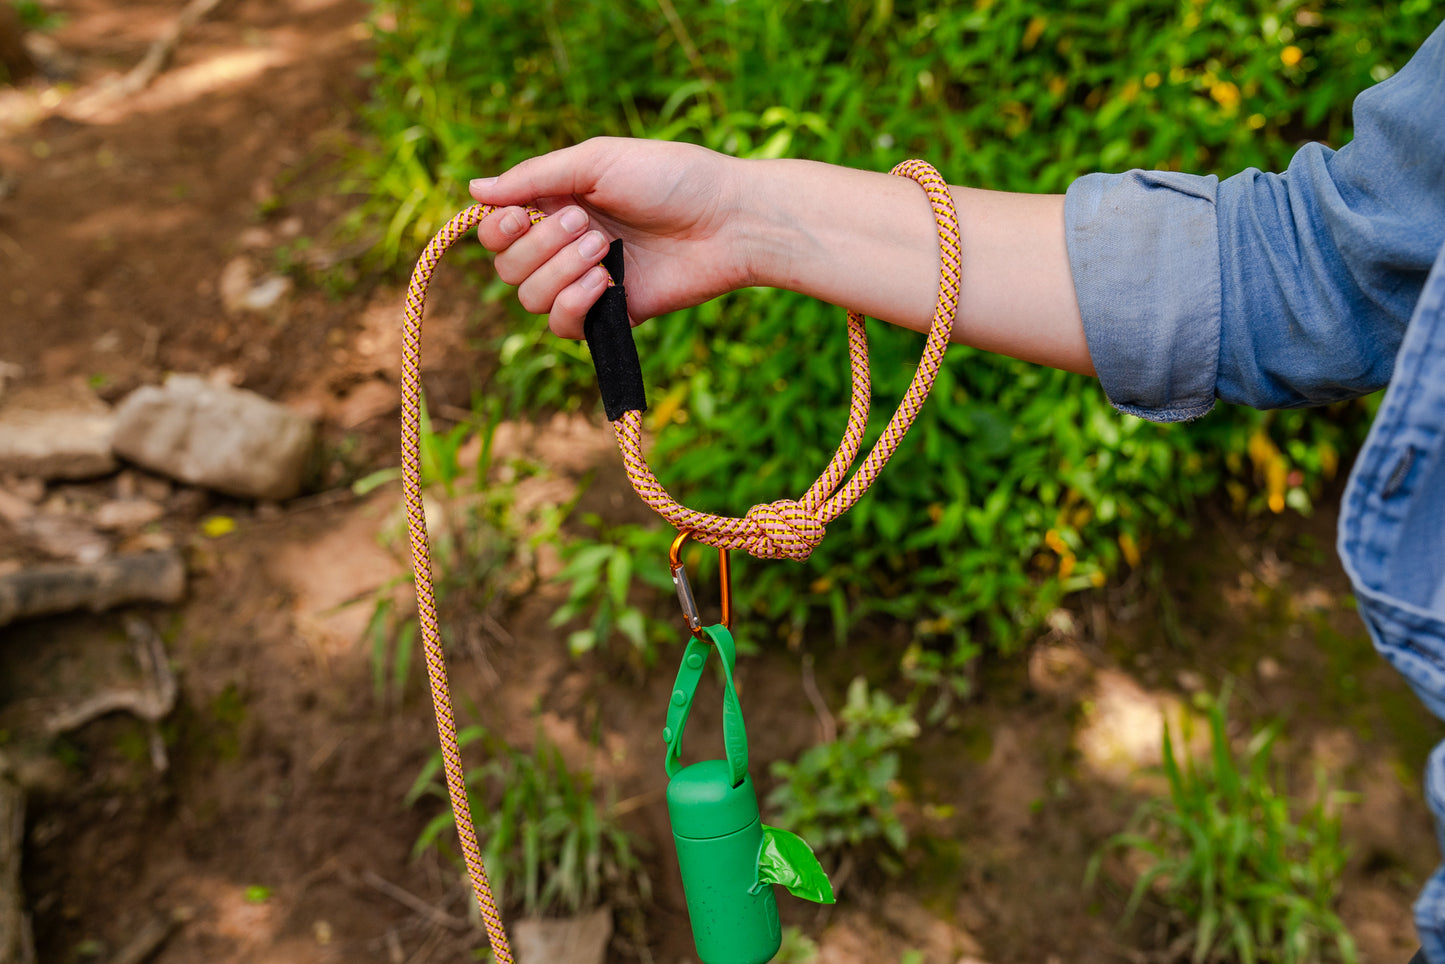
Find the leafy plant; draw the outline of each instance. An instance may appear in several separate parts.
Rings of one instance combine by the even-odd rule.
[[[1089,865],[1092,880],[1106,851],[1122,852],[1141,869],[1125,910],[1126,921],[1146,899],[1158,902],[1188,937],[1192,962],[1274,962],[1296,964],[1332,959],[1357,961],[1355,946],[1334,908],[1346,859],[1337,810],[1345,795],[1331,790],[1321,775],[1313,801],[1300,806],[1278,787],[1282,779],[1271,757],[1279,731],[1272,726],[1255,733],[1239,756],[1228,741],[1224,699],[1207,706],[1211,753],[1206,764],[1198,765],[1185,749],[1176,749],[1168,723],[1164,726],[1162,770],[1169,784],[1169,798],[1143,802],[1126,832],[1114,836]],[[1186,717],[1184,743],[1188,747],[1190,725]]]
[[[531,753],[511,748],[480,726],[471,726],[458,733],[460,747],[479,744],[489,762],[466,772],[469,800],[483,850],[484,863],[499,904],[520,908],[528,916],[576,914],[596,907],[605,900],[647,900],[650,896],[650,882],[636,855],[636,840],[615,821],[608,805],[598,801],[590,773],[569,771],[558,749],[538,731]],[[447,789],[440,779],[442,760],[439,751],[425,766],[405,799],[409,806],[426,796],[447,799]],[[424,827],[413,848],[414,856],[441,844],[443,833],[456,825],[449,805]]]
[[[554,0],[376,0],[373,96],[364,116],[373,140],[357,157],[354,176],[370,201],[358,216],[377,231],[382,262],[406,261],[465,198],[465,180],[598,133],[692,140],[740,156],[802,156],[882,171],[908,156],[928,157],[952,182],[1018,191],[1061,191],[1080,174],[1129,166],[1227,174],[1252,166],[1279,169],[1304,138],[1346,141],[1353,94],[1399,68],[1439,19],[1430,0],[1394,0],[1378,4],[1237,1],[1093,0],[1046,9],[1025,0],[936,5],[875,0],[668,0],[563,6]],[[867,619],[882,617],[910,627],[903,671],[938,695],[935,717],[969,691],[969,663],[982,648],[1017,649],[1065,593],[1096,585],[1145,556],[1156,539],[1187,532],[1195,501],[1225,489],[1243,511],[1305,510],[1363,436],[1370,404],[1349,403],[1324,412],[1263,414],[1229,407],[1191,426],[1162,427],[1119,416],[1088,380],[956,348],[907,441],[870,496],[840,521],[806,566],[764,566],[739,585],[738,605],[795,645],[822,623],[841,644]],[[786,292],[743,290],[638,329],[639,352],[656,397],[654,466],[671,492],[704,510],[741,514],[749,505],[803,492],[827,460],[845,419],[848,363],[837,310]],[[556,338],[506,297],[516,315],[495,347],[501,363],[491,391],[519,411],[595,405],[592,373],[582,346]],[[872,333],[877,432],[916,364],[918,337],[889,328]],[[594,633],[636,625],[616,618],[595,624]]]
[[[590,617],[588,625],[567,635],[568,649],[575,655],[593,650],[617,632],[629,640],[646,665],[654,662],[659,644],[677,636],[630,601],[635,579],[662,591],[671,588],[671,574],[651,530],[632,526],[606,527],[600,518],[590,514],[582,520],[599,533],[595,538],[574,540],[562,550],[566,563],[555,579],[568,585],[568,598],[551,619],[552,626],[561,626],[584,614]]]
[[[883,691],[869,691],[865,678],[857,677],[849,686],[846,705],[841,712],[843,731],[836,739],[808,748],[795,762],[777,761],[770,767],[777,784],[767,797],[770,819],[804,838],[820,854],[845,848],[864,848],[881,843],[898,853],[907,846],[907,832],[895,811],[894,785],[899,771],[899,748],[908,745],[920,732],[911,706],[897,704]],[[879,863],[886,868],[896,867],[893,858],[880,851],[874,851]]]

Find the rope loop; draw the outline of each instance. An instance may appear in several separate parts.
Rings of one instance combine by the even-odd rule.
[[[748,551],[758,558],[778,559],[783,558],[805,561],[824,538],[825,526],[803,503],[783,498],[774,502],[752,506],[743,519],[750,527]]]
[[[871,391],[865,322],[856,312],[848,312],[848,334],[852,392],[848,423],[834,457],[801,501],[783,499],[753,507],[743,518],[718,516],[689,509],[672,499],[648,466],[643,449],[641,411],[626,411],[612,423],[631,483],[640,498],[677,529],[689,529],[698,541],[724,549],[741,549],[758,558],[806,560],[824,537],[826,525],[855,504],[875,481],[921,409],[940,369],[958,307],[961,270],[961,246],[957,217],[947,183],[935,169],[921,160],[910,160],[895,167],[891,173],[917,181],[928,197],[938,231],[940,262],[939,292],[919,366],[896,412],[851,478],[844,479],[860,449],[867,423]]]

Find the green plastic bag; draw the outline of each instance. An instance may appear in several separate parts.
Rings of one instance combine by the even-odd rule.
[[[759,885],[780,884],[797,897],[823,904],[833,904],[836,900],[830,881],[809,845],[798,835],[763,824],[763,842],[759,857]]]

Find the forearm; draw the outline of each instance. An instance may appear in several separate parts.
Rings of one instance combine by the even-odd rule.
[[[939,255],[933,216],[925,195],[910,179],[805,161],[740,161],[749,167],[741,179],[753,188],[743,200],[746,210],[737,223],[753,283],[795,290],[916,331],[928,330],[938,291]],[[960,304],[951,335],[953,341],[1055,367],[1093,374],[1066,251],[1062,196],[1010,194],[955,187],[951,189],[959,219],[963,259]]]

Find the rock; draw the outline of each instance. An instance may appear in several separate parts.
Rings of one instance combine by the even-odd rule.
[[[111,553],[110,541],[90,525],[81,519],[70,515],[49,513],[37,513],[29,517],[11,523],[19,534],[48,556],[69,560],[88,565],[96,563]]]
[[[288,277],[271,273],[257,280],[252,273],[252,261],[245,256],[238,256],[227,263],[222,272],[218,286],[223,308],[229,314],[233,315],[245,312],[270,312],[294,286]]]
[[[94,524],[101,530],[131,533],[163,518],[165,511],[163,506],[155,502],[141,498],[131,498],[106,502],[99,507],[94,514]]]
[[[59,565],[30,568],[0,576],[0,626],[22,619],[82,609],[100,611],[131,602],[177,603],[184,595],[186,572],[179,552],[173,550],[110,557],[88,565]]]
[[[117,409],[114,445],[117,454],[148,469],[187,483],[242,497],[281,501],[298,494],[315,438],[315,424],[282,405],[243,389],[216,386],[195,375],[172,375],[162,387],[147,386],[132,392]]]
[[[567,919],[525,919],[517,922],[513,930],[513,944],[518,964],[554,964],[561,961],[570,964],[603,964],[613,928],[611,908],[605,906],[589,914]]]
[[[81,381],[58,385],[13,390],[0,408],[0,475],[14,475],[47,479],[84,479],[108,474],[117,468],[111,446],[115,420],[107,406]]]

